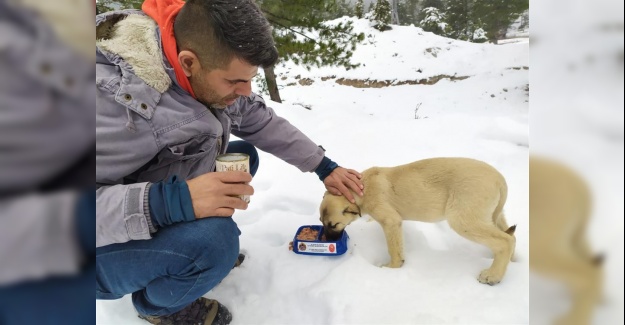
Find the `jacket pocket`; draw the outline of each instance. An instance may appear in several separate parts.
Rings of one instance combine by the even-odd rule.
[[[201,135],[193,137],[186,142],[171,146],[166,150],[168,158],[175,160],[170,165],[168,176],[175,174],[186,179],[196,177],[202,174],[214,171],[216,157],[219,151],[219,138],[211,134],[201,134]]]
[[[205,173],[214,171],[215,159],[217,155],[219,148],[218,140],[216,136],[211,134],[200,134],[190,138],[186,141],[170,145],[161,150],[152,162],[139,176],[138,182],[147,181],[154,182],[163,180],[170,176],[175,175],[184,179],[195,177]]]
[[[216,137],[210,134],[201,134],[190,138],[184,142],[168,146],[165,150],[167,156],[175,161],[181,161],[192,160],[203,157],[213,151],[215,151]]]

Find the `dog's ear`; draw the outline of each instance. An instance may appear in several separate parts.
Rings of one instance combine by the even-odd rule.
[[[357,215],[360,217],[361,217],[361,212],[359,207],[355,204],[351,204],[342,212],[347,213]]]

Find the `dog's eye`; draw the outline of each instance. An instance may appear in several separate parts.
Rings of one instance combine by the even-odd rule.
[[[360,214],[357,212],[346,210],[345,211],[344,209],[343,214],[347,213],[355,215],[356,215]]]

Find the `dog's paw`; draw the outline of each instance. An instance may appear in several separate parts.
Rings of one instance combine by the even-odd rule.
[[[383,265],[383,267],[394,268],[399,268],[403,266],[404,262],[403,259],[401,262],[397,262],[395,263],[391,262]]]
[[[480,274],[478,278],[478,280],[480,283],[492,285],[498,284],[502,280],[502,276],[494,272],[490,269],[484,269]]]

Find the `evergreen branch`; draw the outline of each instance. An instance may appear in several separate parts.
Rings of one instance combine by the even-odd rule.
[[[330,28],[324,26],[320,24],[315,24],[313,28],[320,29],[328,31],[331,31],[349,36],[352,36],[353,34],[348,33],[338,30],[334,30]],[[286,21],[293,24],[293,20],[290,19],[273,13],[261,7],[261,11],[265,13],[278,19],[281,19]],[[291,28],[285,26],[273,20],[267,19],[271,22],[282,27],[289,29],[302,35],[309,38],[311,37],[309,37],[291,29]]]
[[[309,39],[315,43],[317,43],[316,40],[300,32],[293,29],[282,24],[277,22],[270,19],[268,19],[268,21],[279,26],[280,26],[293,32],[301,35]]]
[[[280,16],[277,15],[263,8],[261,8],[261,11],[274,17],[280,19],[287,21],[291,23],[294,22],[291,19]]]

